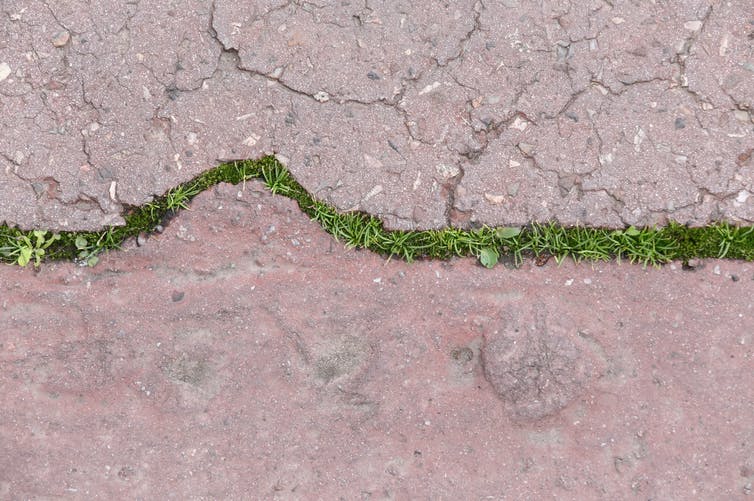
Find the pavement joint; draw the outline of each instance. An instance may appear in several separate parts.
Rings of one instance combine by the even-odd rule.
[[[692,229],[674,222],[666,228],[636,228],[632,226],[618,230],[534,223],[525,227],[480,227],[473,230],[464,230],[451,223],[464,215],[454,211],[453,200],[464,171],[460,168],[448,180],[448,227],[442,230],[386,230],[379,218],[357,211],[341,212],[307,192],[275,157],[269,156],[259,160],[226,163],[170,190],[156,200],[139,207],[132,207],[125,226],[113,226],[99,232],[55,232],[44,230],[23,231],[6,225],[0,226],[0,259],[12,264],[26,265],[31,262],[38,267],[43,259],[72,259],[84,264],[95,265],[102,251],[118,249],[127,239],[146,240],[146,235],[163,231],[165,225],[181,211],[187,209],[192,198],[222,182],[237,184],[257,179],[264,181],[272,193],[284,195],[296,201],[303,212],[317,222],[337,240],[352,248],[365,248],[390,257],[396,256],[409,261],[420,258],[476,257],[484,266],[493,267],[501,256],[512,256],[519,266],[524,256],[531,256],[545,263],[549,255],[561,263],[567,256],[578,262],[584,259],[593,261],[626,258],[632,262],[658,266],[674,260],[682,260],[685,265],[691,259],[710,257],[754,260],[754,227],[734,226],[723,223]]]

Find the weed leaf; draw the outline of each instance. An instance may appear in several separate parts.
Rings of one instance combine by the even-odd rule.
[[[490,247],[485,247],[480,250],[479,259],[480,263],[487,268],[493,268],[497,263],[499,258],[499,254],[496,248]]]
[[[509,239],[513,238],[517,236],[521,233],[521,229],[514,227],[505,227],[496,229],[495,233],[498,238],[503,239]]]

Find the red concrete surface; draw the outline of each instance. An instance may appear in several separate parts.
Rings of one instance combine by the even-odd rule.
[[[343,249],[285,198],[269,196],[256,182],[242,187],[223,186],[204,194],[166,228],[139,248],[132,242],[91,269],[67,263],[43,265],[39,271],[2,266],[0,274],[0,499],[529,499],[746,499],[754,481],[754,401],[753,264],[711,260],[688,272],[675,263],[658,270],[623,264],[572,264],[486,269],[471,260],[407,263]]]

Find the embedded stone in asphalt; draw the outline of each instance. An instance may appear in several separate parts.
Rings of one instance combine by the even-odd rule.
[[[104,257],[94,269],[66,263],[45,264],[38,270],[0,267],[0,498],[343,498],[451,499],[563,497],[577,499],[671,498],[737,498],[749,491],[754,480],[754,413],[752,307],[754,264],[729,261],[695,263],[695,271],[685,271],[676,263],[657,270],[616,263],[548,265],[485,269],[471,259],[410,264],[344,248],[306,218],[290,200],[270,195],[256,181],[242,186],[222,185],[201,195],[159,234]]]

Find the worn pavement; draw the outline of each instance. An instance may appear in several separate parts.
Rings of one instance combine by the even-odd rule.
[[[380,216],[389,227],[409,229],[480,224],[523,224],[533,220],[601,226],[663,224],[669,219],[698,225],[717,219],[754,223],[754,121],[754,18],[750,0],[645,2],[566,1],[524,2],[516,0],[433,3],[404,1],[311,3],[272,1],[195,0],[103,2],[20,0],[4,3],[0,20],[0,187],[0,222],[55,229],[92,229],[121,222],[124,208],[140,204],[222,161],[276,154],[311,193],[344,209],[360,209]]]
[[[754,482],[754,264],[709,260],[686,269],[676,262],[657,270],[619,263],[504,266],[487,271],[472,260],[407,263],[343,248],[287,200],[253,182],[208,190],[160,232],[107,255],[92,269],[69,263],[46,263],[38,270],[0,267],[0,499],[746,499]],[[618,227],[658,223],[754,222],[754,13],[749,0],[663,2],[579,1],[340,2],[336,3],[128,0],[95,2],[0,2],[0,221],[26,228],[93,229],[122,222],[123,212],[223,161],[275,154],[310,192],[344,210],[357,209],[377,215],[391,228],[524,224],[533,220]]]

